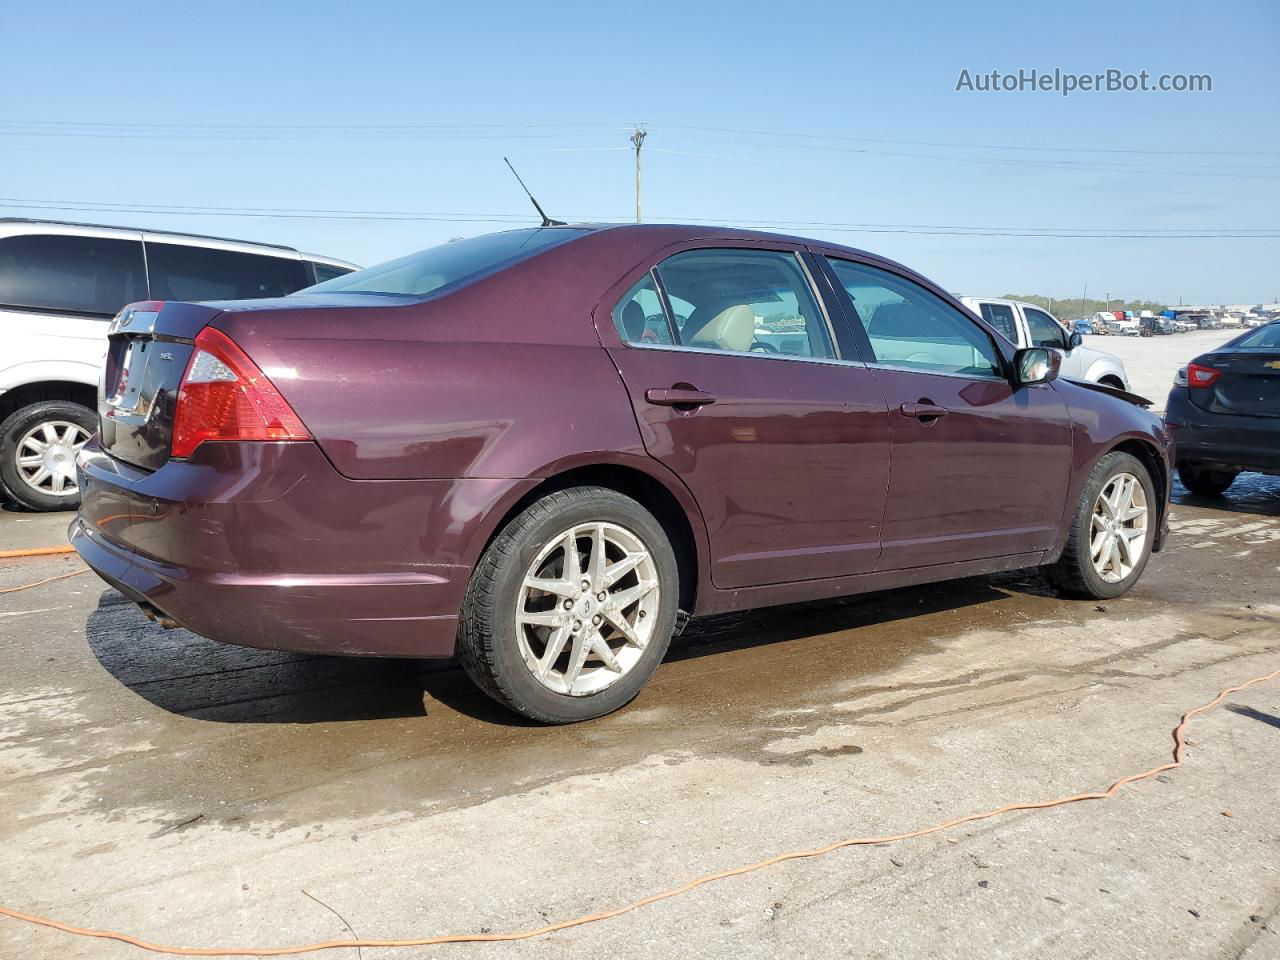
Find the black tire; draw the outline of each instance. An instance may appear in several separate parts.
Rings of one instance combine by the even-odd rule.
[[[91,435],[98,430],[98,418],[96,412],[78,403],[64,400],[50,400],[30,404],[16,410],[0,423],[0,480],[8,494],[17,502],[33,510],[50,511],[76,509],[80,503],[79,492],[74,487],[62,496],[36,489],[20,473],[17,461],[20,453],[18,445],[22,438],[42,422],[70,422],[78,425]]]
[[[1214,471],[1188,464],[1182,464],[1177,467],[1180,481],[1191,493],[1204,497],[1216,497],[1222,495],[1233,483],[1238,474],[1226,471]]]
[[[638,502],[609,488],[577,487],[551,493],[527,507],[500,531],[485,551],[471,577],[463,602],[458,635],[458,657],[471,679],[494,700],[529,719],[546,724],[566,724],[596,718],[620,709],[634,698],[665,656],[675,626],[679,599],[679,574],[674,552],[662,525]],[[636,535],[647,549],[656,567],[659,596],[652,634],[635,664],[614,682],[595,693],[579,696],[556,692],[540,683],[522,659],[517,638],[516,607],[526,572],[541,550],[576,524],[602,521],[617,524]]]
[[[1153,482],[1145,465],[1134,456],[1121,452],[1112,452],[1101,458],[1085,483],[1072,518],[1066,546],[1058,560],[1045,568],[1048,577],[1065,595],[1093,599],[1115,598],[1129,591],[1141,576],[1150,557],[1152,544],[1158,524],[1158,502]],[[1114,582],[1105,580],[1094,567],[1090,553],[1090,540],[1095,502],[1112,478],[1121,473],[1127,473],[1137,477],[1143,488],[1148,506],[1147,531],[1139,558],[1125,579]]]

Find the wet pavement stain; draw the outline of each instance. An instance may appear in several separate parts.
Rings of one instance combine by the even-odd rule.
[[[901,683],[893,675],[913,658],[930,657],[970,631],[992,631],[1016,649],[1023,628],[1067,630],[1088,625],[1104,638],[1115,624],[1178,610],[1186,624],[1156,645],[1195,643],[1203,636],[1274,627],[1278,618],[1262,609],[1221,606],[1217,558],[1238,546],[1226,538],[1194,552],[1195,572],[1158,554],[1132,595],[1100,605],[1058,599],[1035,570],[710,618],[693,622],[638,700],[618,714],[575,727],[543,728],[523,723],[486,700],[452,663],[329,658],[229,647],[152,624],[114,591],[99,591],[81,638],[52,652],[85,664],[61,686],[16,683],[1,708],[0,748],[21,743],[21,751],[0,755],[16,797],[56,781],[56,795],[8,820],[12,829],[77,810],[108,819],[142,818],[176,842],[206,829],[232,828],[265,835],[354,815],[405,815],[469,806],[570,777],[607,771],[654,756],[672,764],[705,752],[763,767],[857,761],[861,748],[850,743],[784,752],[777,746],[824,728],[856,729],[895,722],[893,714],[961,690],[987,686],[995,696],[1014,697],[1026,671],[965,671],[931,684]],[[1177,493],[1171,550],[1205,539],[1194,524],[1228,527],[1280,517],[1280,481],[1241,485],[1248,512]],[[1085,658],[1074,668],[1082,685],[1136,678],[1141,648]],[[1256,570],[1259,598],[1273,594],[1276,544],[1257,546],[1273,558]]]

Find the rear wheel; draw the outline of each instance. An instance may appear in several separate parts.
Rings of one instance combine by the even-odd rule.
[[[28,508],[44,511],[74,509],[79,505],[80,497],[75,469],[76,454],[97,429],[97,414],[88,408],[70,401],[55,400],[38,402],[19,408],[0,424],[0,478],[12,497]]]
[[[1215,471],[1185,464],[1178,466],[1179,479],[1190,492],[1199,496],[1212,497],[1221,496],[1233,483],[1238,474],[1228,471]]]
[[[1120,451],[1103,456],[1091,473],[1082,490],[1062,557],[1046,569],[1050,578],[1065,594],[1096,599],[1113,598],[1124,594],[1138,581],[1148,561],[1157,524],[1157,501],[1153,483],[1145,466],[1134,456]]]
[[[674,629],[678,600],[678,571],[674,553],[662,526],[635,500],[607,488],[581,487],[552,493],[529,506],[504,528],[486,550],[473,574],[464,600],[459,633],[459,657],[466,671],[482,690],[506,707],[541,723],[568,723],[595,718],[618,709],[633,699],[664,657]]]

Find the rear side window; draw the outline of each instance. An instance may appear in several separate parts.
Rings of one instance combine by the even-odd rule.
[[[146,246],[151,296],[156,299],[190,301],[247,299],[284,296],[307,286],[310,281],[305,264],[298,260],[195,246],[149,242]]]
[[[577,238],[587,231],[573,228],[556,227],[514,230],[455,241],[326,281],[306,290],[306,294],[334,292],[423,296],[514,264],[535,254]]]
[[[136,240],[58,235],[23,235],[0,239],[0,305],[111,317],[127,303],[147,298],[141,242]]]
[[[672,334],[651,274],[646,274],[624,297],[613,310],[614,323],[623,340],[630,343],[648,343],[669,345],[673,343]]]
[[[981,302],[980,307],[981,315],[986,322],[1012,343],[1016,344],[1018,339],[1013,311],[1009,305]]]
[[[673,255],[655,268],[674,314],[672,321],[679,345],[715,351],[832,359],[834,352],[824,316],[819,309],[799,260],[792,252],[735,249],[701,249]],[[622,324],[624,339],[629,339]]]
[[[315,262],[313,262],[312,266],[314,270],[316,283],[320,283],[346,275],[354,271],[348,268]]]

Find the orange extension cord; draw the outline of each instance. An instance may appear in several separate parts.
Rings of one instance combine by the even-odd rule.
[[[1083,793],[1044,801],[1012,803],[987,811],[951,819],[939,824],[904,833],[881,836],[844,839],[819,848],[786,852],[749,864],[699,877],[682,884],[608,910],[583,915],[535,928],[504,933],[459,933],[407,939],[364,939],[334,940],[289,946],[244,948],[214,947],[192,948],[151,943],[121,932],[80,928],[40,916],[28,914],[0,906],[0,915],[84,937],[114,940],[156,953],[178,956],[286,956],[340,948],[411,947],[457,943],[510,941],[525,940],[619,916],[656,902],[673,898],[712,882],[757,871],[781,862],[822,856],[846,847],[885,844],[941,832],[963,824],[991,818],[1014,811],[1051,808],[1087,800],[1112,798],[1121,787],[1181,767],[1184,742],[1183,731],[1191,719],[1216,707],[1230,694],[1279,677],[1280,669],[1223,689],[1214,699],[1185,713],[1173,731],[1174,746],[1172,761],[1119,779],[1104,791]]]
[[[0,560],[55,555],[70,554],[75,552],[75,548],[68,545],[58,546],[16,549],[12,550],[0,550]],[[36,581],[7,588],[0,588],[0,595],[14,593],[84,574],[90,572],[87,568],[68,573],[49,577]]]
[[[75,552],[75,548],[68,545],[61,546],[30,548],[7,550],[0,550],[0,559],[8,559],[50,555],[69,554]]]

